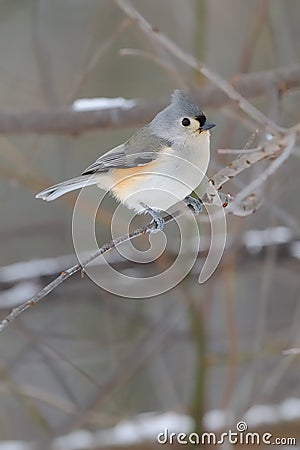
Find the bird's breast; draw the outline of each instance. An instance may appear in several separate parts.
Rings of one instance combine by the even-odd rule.
[[[143,209],[140,204],[143,203],[152,208],[165,211],[175,204],[182,200],[194,190],[199,185],[205,174],[209,163],[209,135],[205,138],[194,137],[187,139],[181,143],[174,144],[172,149],[166,148],[160,151],[157,159],[143,166],[125,169],[115,169],[111,171],[111,184],[110,189],[115,197],[130,208],[134,209],[140,213]]]

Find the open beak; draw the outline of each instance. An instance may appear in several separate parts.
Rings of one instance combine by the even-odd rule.
[[[213,123],[208,121],[206,121],[204,125],[201,127],[201,131],[208,130],[209,130],[214,127],[217,126]]]

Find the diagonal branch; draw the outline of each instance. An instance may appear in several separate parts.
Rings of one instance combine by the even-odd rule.
[[[131,233],[125,234],[105,244],[85,260],[83,264],[78,263],[64,271],[29,300],[13,309],[9,315],[0,322],[0,332],[2,331],[21,314],[31,307],[35,305],[66,280],[78,272],[83,270],[90,263],[96,260],[100,256],[111,251],[121,244],[128,241],[145,234],[150,234],[155,228],[155,223],[150,223],[149,225],[136,230]],[[184,213],[180,211],[176,211],[172,216],[168,215],[163,218],[165,225]]]
[[[289,133],[284,136],[280,139],[273,139],[256,148],[256,152],[247,153],[243,154],[230,163],[215,174],[210,181],[213,186],[212,192],[210,192],[210,187],[208,186],[205,194],[202,199],[206,203],[214,203],[215,189],[220,190],[225,183],[234,178],[240,173],[249,168],[258,162],[264,159],[274,159],[267,169],[264,170],[259,177],[254,180],[251,184],[246,186],[235,198],[229,196],[230,204],[226,212],[231,212],[237,215],[245,215],[255,211],[260,203],[260,199],[256,198],[255,193],[258,187],[266,181],[280,166],[289,156],[294,146],[297,136],[296,127],[289,129]],[[224,199],[225,206],[227,206],[228,201]]]
[[[227,94],[227,96],[239,106],[241,110],[258,123],[264,126],[269,131],[278,135],[281,131],[283,134],[285,130],[278,126],[270,119],[266,116],[253,105],[246,100],[232,85],[208,67],[202,62],[198,60],[193,56],[184,51],[165,35],[158,30],[157,28],[152,26],[133,6],[129,1],[123,0],[116,0],[117,4],[124,12],[127,16],[134,20],[143,33],[166,49],[178,59],[203,75]]]
[[[224,183],[232,179],[237,175],[246,169],[258,162],[264,159],[273,158],[279,155],[286,147],[290,148],[291,136],[293,137],[292,141],[294,145],[296,135],[292,132],[278,140],[274,139],[261,145],[255,149],[258,151],[255,152],[243,154],[223,168],[213,176],[213,183],[216,189],[220,189]]]
[[[275,149],[275,156],[277,152],[277,156],[271,163],[262,173],[243,189],[237,194],[235,199],[230,206],[232,208],[244,199],[257,191],[259,187],[267,181],[269,177],[273,175],[288,158],[290,156],[291,152],[294,147],[296,139],[295,133],[291,133],[288,135],[278,143],[278,150]],[[266,146],[265,151],[269,152],[268,146]],[[269,155],[274,157],[274,154]]]

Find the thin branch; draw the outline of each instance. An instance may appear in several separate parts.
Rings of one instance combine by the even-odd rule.
[[[14,308],[8,316],[0,322],[0,332],[4,330],[7,326],[21,314],[31,307],[35,305],[62,283],[76,273],[83,270],[90,263],[95,260],[100,256],[114,249],[120,244],[128,241],[145,234],[150,234],[155,228],[155,223],[150,223],[149,225],[141,228],[139,228],[131,233],[125,234],[105,244],[85,260],[82,264],[78,263],[64,271],[29,300]],[[178,211],[171,215],[164,216],[164,224],[167,224],[184,213],[182,211]]]
[[[121,108],[111,108],[104,110],[82,111],[74,111],[69,108],[65,108],[45,111],[41,110],[20,112],[8,111],[0,111],[0,134],[21,133],[52,134],[71,134],[75,135],[97,129],[117,129],[138,126],[149,121],[164,107],[169,103],[169,97],[146,102],[142,100],[138,101],[129,111]],[[246,75],[237,75],[232,82],[235,91],[245,98],[254,99],[266,96],[267,88],[271,82],[276,85],[280,94],[300,88],[300,66],[251,73]],[[194,100],[204,109],[216,109],[232,103],[233,101],[223,90],[215,86],[207,86],[194,93]]]
[[[249,184],[236,195],[234,200],[232,196],[228,196],[230,204],[226,211],[238,215],[247,215],[252,213],[257,210],[261,203],[261,199],[255,194],[259,186],[266,182],[268,178],[278,170],[278,169],[289,156],[295,144],[296,136],[295,129],[291,128],[289,133],[280,139],[273,139],[258,147],[255,152],[247,153],[243,154],[230,163],[225,167],[220,170],[212,177],[211,182],[214,191],[210,194],[209,185],[206,192],[202,199],[204,202],[213,203],[215,195],[215,189],[220,190],[226,182],[234,178],[240,173],[263,159],[276,159],[261,174],[258,178],[255,178],[253,182]],[[225,206],[229,203],[225,199]]]
[[[267,141],[264,145],[257,147],[257,151],[249,154],[244,154],[230,163],[215,174],[212,179],[212,183],[217,190],[221,188],[225,182],[235,177],[239,173],[243,171],[263,159],[272,158],[277,156],[288,146],[290,146],[291,138],[294,142],[295,137],[295,133],[291,132],[290,134],[280,139],[272,139],[271,141]],[[293,139],[290,137],[293,136]]]
[[[245,198],[250,195],[256,192],[260,186],[266,182],[270,176],[272,176],[279,168],[288,158],[294,146],[296,138],[295,134],[292,133],[286,137],[286,143],[283,148],[281,146],[281,154],[256,178],[241,191],[237,195],[234,201],[231,206],[234,210],[234,205],[239,203]]]
[[[178,59],[203,75],[227,94],[227,96],[239,106],[241,110],[245,112],[249,116],[258,123],[262,125],[271,132],[277,134],[283,133],[286,131],[277,125],[243,97],[231,84],[209,68],[205,64],[183,50],[170,39],[156,28],[151,25],[133,6],[129,1],[123,0],[116,0],[118,5],[128,17],[134,20],[143,33],[166,49]]]

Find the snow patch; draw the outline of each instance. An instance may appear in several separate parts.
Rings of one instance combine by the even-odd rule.
[[[75,111],[101,110],[103,110],[114,108],[119,108],[127,110],[131,108],[137,104],[136,100],[129,100],[122,97],[110,98],[103,97],[99,98],[84,98],[75,100],[71,107]]]

